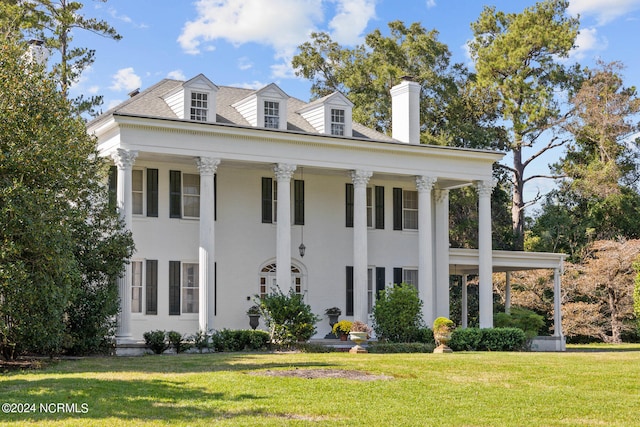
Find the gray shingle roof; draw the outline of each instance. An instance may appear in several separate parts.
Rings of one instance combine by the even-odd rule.
[[[88,127],[116,114],[122,114],[178,120],[177,116],[164,100],[163,96],[182,85],[183,81],[164,79],[159,82],[125,101],[88,123]],[[232,105],[256,92],[256,90],[225,86],[220,86],[216,98],[216,123],[244,126],[250,126],[250,124]],[[317,130],[312,126],[297,112],[310,104],[296,98],[288,97],[287,130],[314,134],[318,134]],[[354,138],[362,138],[383,141],[394,141],[391,137],[354,122],[352,128]]]

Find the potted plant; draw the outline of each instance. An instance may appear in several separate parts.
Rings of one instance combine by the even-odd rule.
[[[247,314],[249,317],[250,321],[249,323],[251,328],[254,330],[256,329],[259,323],[260,311],[260,309],[258,305],[253,305],[247,310]]]
[[[354,321],[352,324],[349,335],[349,338],[357,344],[348,351],[351,353],[367,353],[367,350],[362,347],[361,344],[367,341],[370,336],[372,329],[368,325],[363,322],[359,321]]]
[[[334,324],[332,329],[333,333],[343,341],[346,341],[347,337],[347,335],[350,331],[351,330],[352,322],[347,320],[343,320]]]
[[[450,343],[451,338],[451,334],[454,328],[454,323],[450,319],[443,317],[439,317],[435,319],[433,326],[433,330],[434,338],[438,347],[434,351],[434,353],[449,353],[453,351],[448,346],[449,341]]]
[[[341,314],[341,309],[337,307],[333,307],[325,309],[325,314],[328,316],[331,329],[331,332],[325,336],[326,339],[337,338],[337,337],[333,332],[333,327],[338,321],[338,319]]]

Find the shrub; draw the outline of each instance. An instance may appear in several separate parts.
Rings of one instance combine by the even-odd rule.
[[[169,331],[167,334],[168,340],[170,344],[175,350],[178,354],[182,352],[186,351],[193,346],[187,341],[187,337],[176,331]]]
[[[376,343],[368,346],[367,349],[369,353],[432,353],[435,347],[435,344],[421,343],[417,343]]]
[[[373,308],[374,325],[374,329],[378,337],[393,342],[409,342],[414,341],[417,336],[420,336],[420,330],[423,326],[421,314],[422,302],[418,295],[417,289],[411,285],[403,283],[381,291],[379,296]]]
[[[237,330],[223,329],[219,331],[214,331],[211,335],[211,343],[215,351],[227,352],[244,351],[251,351],[264,350],[268,348],[270,339],[270,335],[266,331],[258,330]]]
[[[165,331],[159,330],[151,331],[143,333],[146,346],[152,350],[156,354],[162,354],[165,350],[169,348],[169,344],[166,340],[166,335]]]
[[[488,328],[484,329],[470,328],[465,329],[457,329],[453,332],[449,346],[455,351],[520,351],[524,349],[527,339],[524,332],[518,328]]]
[[[312,312],[310,306],[303,302],[303,295],[297,294],[290,288],[288,294],[284,294],[278,287],[272,288],[272,292],[260,299],[256,297],[256,304],[258,304],[262,315],[266,324],[270,331],[270,338],[273,343],[284,346],[289,346],[296,342],[306,341],[314,335],[316,331],[315,324],[321,319]]]
[[[545,325],[544,317],[528,309],[520,307],[512,307],[510,314],[504,313],[497,313],[494,317],[494,326],[498,328],[510,328],[508,327],[518,328],[524,331],[528,340],[538,335],[540,331]]]
[[[322,345],[323,344],[309,343],[296,343],[294,346],[296,350],[297,350],[303,353],[329,353],[339,351],[335,347]]]

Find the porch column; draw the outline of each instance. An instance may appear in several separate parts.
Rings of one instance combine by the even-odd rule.
[[[562,337],[563,333],[561,321],[562,316],[561,307],[561,272],[559,268],[555,268],[554,271],[554,336],[558,337]]]
[[[276,280],[277,284],[283,291],[288,289],[292,286],[291,271],[291,200],[290,181],[297,166],[292,164],[278,163],[274,169],[275,174],[277,181],[277,232],[276,255]]]
[[[511,272],[507,271],[505,274],[505,312],[506,314],[510,314],[511,304]]]
[[[445,189],[434,189],[435,201],[435,260],[436,282],[435,286],[436,290],[436,305],[435,316],[450,318],[449,273],[449,190]]]
[[[493,180],[477,182],[477,188],[479,197],[478,214],[479,219],[478,240],[479,262],[479,318],[480,328],[493,328],[492,258],[491,203],[491,194],[496,184]]]
[[[127,150],[119,147],[116,152],[111,155],[117,167],[117,205],[119,214],[122,219],[127,230],[132,230],[132,167],[138,155],[138,150]],[[132,276],[130,264],[126,264],[122,276],[117,279],[120,303],[120,311],[118,315],[116,337],[117,341],[120,342],[131,340],[131,284]]]
[[[368,285],[368,254],[367,235],[366,188],[372,173],[371,171],[359,170],[351,171],[351,176],[354,189],[354,207],[353,230],[353,288],[354,320],[358,320],[366,323],[368,322],[367,297]]]
[[[467,278],[467,274],[463,274],[461,277],[462,297],[461,296],[462,301],[461,314],[462,320],[461,318],[463,328],[468,328],[468,295]]]
[[[214,221],[215,203],[214,175],[221,160],[216,158],[200,157],[196,161],[200,174],[200,201],[199,226],[199,330],[206,331],[214,327],[215,289],[215,225]]]
[[[423,302],[423,307],[422,316],[427,325],[430,327],[435,319],[435,292],[433,280],[433,267],[434,263],[433,250],[432,211],[431,191],[437,179],[436,177],[428,176],[418,176],[416,179],[416,185],[418,192],[418,293]]]

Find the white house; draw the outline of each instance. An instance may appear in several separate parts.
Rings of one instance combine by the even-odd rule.
[[[192,333],[201,330],[248,327],[247,311],[254,295],[267,293],[277,284],[285,291],[290,286],[303,295],[317,315],[334,306],[342,308],[343,318],[367,321],[377,290],[401,281],[415,284],[424,303],[423,316],[428,325],[438,316],[449,316],[449,274],[479,274],[480,286],[480,327],[492,327],[492,272],[528,268],[553,268],[558,274],[562,267],[562,255],[492,253],[490,197],[493,188],[492,165],[504,155],[500,152],[420,145],[419,84],[406,79],[392,89],[393,138],[352,122],[352,103],[339,92],[309,103],[290,97],[274,83],[257,90],[218,86],[201,74],[187,81],[163,80],[88,123],[88,131],[97,137],[100,154],[111,157],[118,171],[112,175],[119,210],[135,239],[136,251],[119,282],[121,305],[117,336],[119,344],[141,340],[145,331],[161,329]],[[464,186],[477,186],[479,197],[479,246],[477,250],[449,249],[449,191]],[[318,323],[318,338],[329,332],[328,322]],[[556,339],[564,346],[557,316]]]

